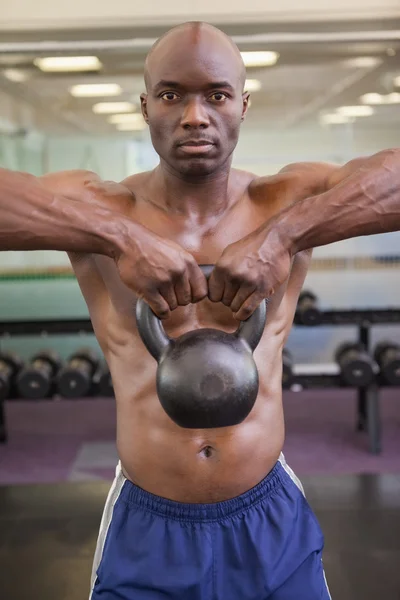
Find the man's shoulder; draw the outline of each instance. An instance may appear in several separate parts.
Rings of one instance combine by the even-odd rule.
[[[282,196],[293,193],[297,196],[303,196],[312,195],[323,193],[327,188],[327,182],[334,172],[340,168],[337,164],[318,162],[299,162],[289,164],[284,167],[277,173],[265,176],[256,176],[251,182],[249,188],[250,196],[260,201],[273,197]]]

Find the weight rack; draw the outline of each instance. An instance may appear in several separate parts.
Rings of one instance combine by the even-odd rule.
[[[384,309],[360,309],[332,310],[320,311],[319,320],[311,327],[326,326],[342,326],[347,325],[358,326],[359,331],[358,340],[371,354],[370,333],[370,328],[374,325],[400,324],[400,308],[389,307]],[[0,322],[0,348],[2,342],[13,336],[68,334],[94,333],[91,321],[88,319],[59,320],[11,321]],[[379,390],[382,385],[376,380],[366,388],[357,388],[357,421],[356,426],[358,431],[367,431],[369,438],[370,453],[379,454],[381,450],[381,423],[379,407]],[[294,380],[291,386],[292,391],[297,391],[301,389],[343,387],[337,369],[331,368],[324,371],[320,365],[294,365]],[[6,442],[7,438],[4,403],[0,401],[0,442]],[[294,326],[308,327],[301,322],[301,317],[296,310]]]

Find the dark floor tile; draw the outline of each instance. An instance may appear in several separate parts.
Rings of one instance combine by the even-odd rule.
[[[45,561],[34,555],[22,557],[10,554],[8,558],[0,553],[0,597],[5,600],[88,600],[90,589],[90,578],[92,561],[88,559],[65,559],[48,557]]]
[[[358,597],[354,597],[350,581],[348,579],[346,571],[342,567],[340,556],[337,552],[330,551],[328,546],[324,553],[323,562],[328,586],[333,600],[362,600]]]
[[[315,512],[325,536],[327,546],[331,547],[337,550],[364,550],[369,546],[377,550],[400,552],[400,511],[394,511],[362,510],[358,511],[346,510],[337,511],[321,509]]]
[[[7,548],[12,538],[15,534],[15,531],[17,527],[17,522],[14,520],[2,520],[0,523],[0,550],[3,548]],[[1,565],[0,568],[1,570]]]
[[[98,514],[101,515],[111,483],[107,482],[89,482],[87,483],[74,483],[27,485],[0,487],[0,520],[12,517],[55,518]]]
[[[337,553],[327,552],[324,561],[327,578],[333,600],[400,600],[400,553],[370,550],[363,553],[344,551]]]
[[[301,478],[307,498],[315,510],[331,508],[337,510],[341,509],[348,510],[354,510],[374,508],[385,509],[395,509],[400,510],[400,475],[378,475],[360,474],[358,475],[323,476],[306,476]]]
[[[34,553],[45,560],[50,556],[61,558],[88,557],[93,556],[100,524],[100,518],[94,517],[77,517],[68,519],[45,519],[41,518],[31,519],[20,519],[14,522],[14,526],[10,530],[7,537],[8,541],[7,547],[12,554],[24,557]]]

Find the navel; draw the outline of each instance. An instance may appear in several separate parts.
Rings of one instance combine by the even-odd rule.
[[[199,455],[200,455],[203,457],[208,459],[213,457],[216,453],[216,450],[212,447],[208,445],[206,445],[199,451]]]

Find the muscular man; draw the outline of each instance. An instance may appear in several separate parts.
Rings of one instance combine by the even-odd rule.
[[[131,176],[119,184],[101,181],[94,173],[78,171],[50,174],[39,179],[2,170],[0,193],[0,250],[51,249],[67,251],[89,310],[95,333],[108,363],[114,383],[117,409],[117,444],[120,461],[104,512],[94,561],[91,600],[212,600],[312,600],[329,598],[322,565],[323,536],[298,481],[281,455],[284,439],[281,383],[282,350],[292,325],[297,300],[307,272],[312,247],[348,237],[400,229],[398,152],[388,151],[338,167],[326,164],[293,164],[271,177],[262,178],[231,168],[232,155],[247,108],[249,95],[243,91],[245,72],[239,51],[227,36],[207,24],[191,23],[172,29],[153,48],[146,61],[146,94],[142,94],[142,107],[160,163],[153,171]],[[155,388],[156,363],[141,343],[135,324],[135,299],[142,296],[163,320],[166,331],[173,338],[188,330],[210,326],[231,332],[269,295],[267,323],[255,356],[260,378],[258,399],[249,416],[238,426],[205,430],[180,428],[163,412]],[[198,264],[216,264],[208,285]]]

